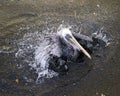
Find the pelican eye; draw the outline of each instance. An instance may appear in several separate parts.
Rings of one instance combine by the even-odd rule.
[[[70,40],[72,37],[68,34],[66,34],[65,38],[68,40]]]

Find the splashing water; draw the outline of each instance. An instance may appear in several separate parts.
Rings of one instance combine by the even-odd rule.
[[[59,74],[53,71],[48,69],[49,64],[46,63],[49,58],[47,57],[49,57],[48,53],[50,52],[50,49],[48,48],[50,43],[51,43],[49,39],[50,39],[51,35],[53,35],[55,31],[54,27],[50,28],[52,29],[47,28],[46,30],[32,32],[30,31],[23,36],[23,38],[17,41],[18,49],[18,50],[15,55],[15,57],[19,59],[20,61],[21,59],[21,63],[18,65],[18,68],[24,68],[25,64],[24,66],[25,63],[33,69],[35,69],[35,70],[38,75],[37,79],[36,80],[37,84],[38,82],[42,82],[44,78],[53,78],[51,77],[56,76]]]
[[[49,65],[47,61],[49,60],[49,54],[51,50],[49,43],[51,43],[49,41],[45,40],[40,44],[41,45],[37,47],[35,51],[35,63],[34,64],[30,64],[30,66],[34,68],[34,70],[35,68],[37,73],[38,73],[37,83],[39,80],[40,79],[44,78],[42,77],[47,78],[53,78],[51,77],[56,76],[59,74],[53,71],[48,69]]]
[[[22,58],[21,61],[22,62],[27,63],[31,68],[35,69],[35,70],[38,75],[36,81],[37,82],[41,82],[45,79],[43,78],[51,78],[55,76],[58,76],[59,74],[53,71],[48,69],[49,65],[47,62],[49,59],[49,54],[52,48],[50,45],[52,42],[50,42],[50,38],[49,37],[55,34],[55,29],[57,29],[57,28],[53,27],[51,28],[47,28],[46,30],[42,30],[42,32],[40,31],[31,32],[31,31],[27,33],[23,36],[23,38],[18,41],[18,50],[16,54],[15,53],[16,58]],[[107,47],[110,43],[110,36],[108,36],[107,32],[105,32],[103,28],[102,28],[97,31],[93,33],[91,33],[90,37],[93,37],[103,40],[106,44]],[[60,29],[67,27],[65,26],[61,24],[59,28],[58,29],[58,32]],[[66,26],[68,27],[66,28],[71,28],[71,26]],[[22,64],[18,65],[21,66],[25,66]],[[22,68],[24,67],[19,67]]]
[[[101,28],[97,31],[92,34],[92,37],[102,40],[105,44],[105,48],[106,47],[110,44],[111,44],[112,39],[111,38],[110,34],[109,34],[105,31],[103,27]]]

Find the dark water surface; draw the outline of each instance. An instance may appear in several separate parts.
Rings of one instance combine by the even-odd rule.
[[[120,94],[120,49],[119,51],[120,45],[120,0],[0,0],[0,96],[119,96]],[[67,75],[59,77],[55,77],[50,79],[46,79],[43,84],[36,84],[35,81],[37,77],[35,70],[31,68],[28,64],[31,62],[34,57],[34,47],[39,44],[40,40],[43,40],[42,36],[47,36],[47,34],[54,33],[57,29],[61,23],[66,23],[72,26],[73,30],[77,32],[81,31],[86,35],[90,36],[90,34],[102,29],[104,29],[111,36],[112,40],[111,44],[108,46],[100,49],[94,52],[92,56],[93,58],[91,61],[87,59],[85,64],[79,65],[70,64],[70,69]],[[23,49],[24,50],[21,58],[17,58],[15,56],[19,49]],[[24,55],[24,51],[26,52]],[[29,46],[32,45],[32,47]]]

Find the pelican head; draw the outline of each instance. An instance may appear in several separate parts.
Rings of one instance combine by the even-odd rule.
[[[91,57],[89,53],[81,46],[82,45],[78,43],[78,42],[74,37],[71,32],[68,28],[65,28],[61,29],[58,33],[58,34],[62,39],[66,41],[66,43],[70,44],[74,49],[77,49],[81,51],[90,59],[91,59]]]

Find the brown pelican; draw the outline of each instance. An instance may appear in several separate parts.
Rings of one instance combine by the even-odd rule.
[[[76,61],[83,52],[84,54],[84,55],[90,59],[91,59],[91,56],[90,55],[77,40],[82,40],[88,42],[92,42],[92,39],[84,35],[80,35],[79,33],[79,35],[74,33],[75,34],[71,33],[71,32],[69,28],[64,28],[60,30],[59,30],[56,35],[52,36],[51,39],[50,43],[46,44],[48,45],[39,49],[38,47],[38,49],[35,56],[35,59],[37,63],[37,64],[41,67],[37,70],[39,74],[39,78],[42,74],[44,76],[49,70],[50,69],[55,71],[56,72],[68,70],[66,63],[68,60],[71,61]],[[47,41],[43,42],[43,45],[40,46],[43,46],[46,42]]]
[[[77,57],[75,56],[79,54],[76,52],[81,51],[90,59],[91,59],[91,57],[89,53],[83,48],[81,44],[78,43],[78,42],[72,34],[70,30],[66,28],[65,28],[60,31],[58,31],[57,36],[57,38],[60,40],[58,41],[63,43],[64,41],[64,45],[65,43],[67,47],[70,47],[68,48],[72,50],[70,50],[66,50],[67,49],[65,48],[60,50],[65,50],[65,51],[66,52],[65,53],[61,53],[64,54],[67,52],[66,51],[68,51],[70,52],[68,53],[72,53],[69,51],[71,51],[73,50],[73,54],[69,54],[66,54],[69,56],[66,56],[72,58],[76,59]],[[59,43],[60,45],[61,46],[65,46],[63,45]]]

